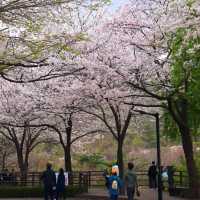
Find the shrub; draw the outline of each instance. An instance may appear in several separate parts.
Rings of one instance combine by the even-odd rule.
[[[43,195],[43,187],[41,186],[35,187],[17,186],[3,186],[1,187],[0,188],[0,198],[19,198],[36,197],[42,197]],[[86,191],[85,188],[80,188],[77,186],[68,186],[65,191],[66,197],[72,197],[76,195]]]

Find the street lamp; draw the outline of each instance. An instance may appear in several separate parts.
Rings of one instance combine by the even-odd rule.
[[[134,110],[134,111],[139,113],[143,115],[149,115],[155,117],[156,121],[156,135],[157,151],[157,158],[158,174],[158,200],[162,200],[163,199],[162,196],[163,196],[162,193],[162,178],[161,173],[162,175],[161,166],[161,162],[160,145],[160,128],[159,117],[159,113],[150,113],[140,110]]]
[[[161,167],[161,163],[160,148],[160,130],[159,115],[157,112],[155,115],[154,113],[154,115],[156,119],[156,133],[157,149],[157,157],[158,173],[158,200],[162,200],[162,178],[161,173],[162,175]]]

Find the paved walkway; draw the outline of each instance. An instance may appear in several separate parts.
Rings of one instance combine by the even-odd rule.
[[[157,194],[157,190],[153,189],[142,188],[144,189],[140,189],[140,197],[134,197],[138,200],[157,200],[158,198]],[[101,198],[101,196],[104,197],[108,196],[108,195],[107,191],[100,189],[91,189],[88,194],[87,197],[91,196],[90,195],[94,197],[96,196],[98,198],[91,198],[92,199],[100,200],[103,199],[108,199],[106,198]],[[167,192],[163,192],[163,200],[190,200],[188,199],[179,198],[170,196],[169,195]],[[124,197],[120,198],[123,199],[127,199]],[[91,199],[89,198],[85,198],[87,199],[85,200]],[[200,200],[199,198],[198,200]]]
[[[66,200],[86,200],[95,199],[97,200],[108,199],[107,196],[108,196],[106,191],[101,189],[94,189],[89,191],[89,194],[85,195],[87,196],[81,195],[77,198],[66,198]],[[137,200],[157,200],[157,191],[152,189],[153,190],[147,189],[141,189],[140,192],[141,192],[141,196],[140,197],[136,197]],[[178,198],[169,196],[168,193],[163,193],[163,200],[187,200],[189,199]],[[24,198],[24,200],[43,200],[44,199],[38,198]],[[22,198],[17,198],[15,199],[0,199],[1,200],[23,200]]]
[[[1,198],[0,199],[1,200],[44,200],[41,198],[14,198],[10,199],[6,198],[7,199]],[[81,198],[82,199],[78,198],[66,198],[66,200],[84,200]]]

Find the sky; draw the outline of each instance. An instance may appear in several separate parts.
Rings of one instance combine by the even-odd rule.
[[[126,4],[129,0],[112,0],[112,5],[111,3],[110,9],[111,11],[115,11],[121,6]]]

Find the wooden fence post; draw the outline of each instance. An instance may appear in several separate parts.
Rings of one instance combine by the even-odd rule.
[[[179,176],[180,180],[180,186],[183,186],[183,171],[180,171],[179,174],[180,178]]]
[[[91,171],[88,171],[88,186],[91,187]]]
[[[79,172],[79,185],[80,189],[82,186],[83,179],[82,181],[83,176],[82,178],[82,174],[83,173]]]
[[[88,192],[88,174],[89,173],[83,175],[83,188],[87,190],[85,191]]]
[[[33,171],[32,176],[32,186],[36,185],[35,184],[35,173]]]

